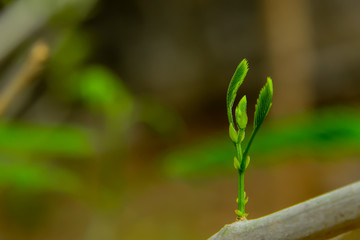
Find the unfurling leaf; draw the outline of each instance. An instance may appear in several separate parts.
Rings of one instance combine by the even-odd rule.
[[[248,64],[246,59],[245,59],[241,61],[241,62],[238,66],[232,78],[227,91],[227,111],[229,123],[232,124],[233,122],[232,107],[234,103],[236,96],[236,94],[246,75],[248,71]]]
[[[273,90],[273,86],[271,78],[270,79],[268,76],[266,85],[261,89],[259,96],[255,109],[254,124],[254,129],[255,129],[259,128],[261,124],[262,124],[270,109],[272,104]]]
[[[236,122],[240,130],[241,129],[245,129],[248,121],[247,113],[246,112],[247,100],[246,96],[243,96],[235,110],[235,112]]]

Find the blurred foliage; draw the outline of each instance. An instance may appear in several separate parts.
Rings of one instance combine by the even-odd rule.
[[[96,114],[100,116],[102,121],[96,123],[97,127],[91,125],[83,126],[68,119],[48,124],[27,122],[26,119],[19,121],[0,122],[0,189],[4,198],[9,200],[5,203],[7,209],[13,209],[9,213],[17,224],[30,224],[32,217],[33,211],[17,211],[24,206],[33,206],[18,200],[19,194],[12,194],[12,191],[20,192],[24,199],[30,199],[32,203],[41,203],[44,194],[58,193],[80,199],[91,206],[94,211],[115,209],[119,207],[122,190],[122,165],[126,160],[124,153],[126,149],[126,131],[131,127],[134,108],[133,98],[121,81],[111,70],[100,65],[91,65],[87,64],[76,68],[69,66],[70,72],[58,75],[64,78],[58,88],[53,88],[52,91],[61,92],[67,97],[59,99],[62,104],[83,109],[82,115],[89,116]],[[38,212],[45,211],[46,206],[42,204],[35,204]],[[58,81],[57,77],[47,81]],[[75,159],[80,161],[72,163]],[[48,73],[48,78],[53,73]],[[38,218],[39,222],[44,221]]]
[[[316,156],[337,157],[336,158],[346,155],[360,152],[360,113],[358,109],[344,108],[337,107],[320,110],[303,116],[295,117],[278,122],[269,126],[264,134],[259,135],[259,142],[254,150],[262,155],[270,154],[276,152],[286,154],[295,152],[299,156],[313,154]]]
[[[121,193],[122,167],[126,159],[128,133],[133,125],[138,122],[145,123],[161,136],[171,136],[183,126],[179,116],[165,104],[150,97],[134,97],[126,87],[121,78],[110,69],[102,65],[89,63],[92,47],[87,34],[81,31],[69,30],[55,34],[55,39],[52,43],[54,50],[43,76],[51,97],[57,99],[57,103],[76,110],[81,109],[82,116],[94,117],[99,116],[101,120],[85,127],[68,119],[64,122],[55,122],[50,124],[32,123],[23,120],[0,122],[0,155],[0,167],[5,166],[0,171],[4,171],[0,179],[0,185],[3,189],[12,188],[31,193],[41,193],[54,191],[73,195],[95,193],[99,194],[93,199],[82,198],[97,207],[102,208],[106,205],[118,206]],[[75,159],[80,160],[83,171],[69,168],[66,163]],[[90,173],[91,179],[85,175]],[[92,184],[84,184],[90,180]]]
[[[171,107],[151,96],[147,96],[145,97],[141,97],[137,99],[138,105],[138,121],[145,124],[155,131],[158,135],[172,139],[179,134],[184,131],[185,127],[185,123],[181,118],[176,111],[174,111]]]
[[[2,189],[7,188],[16,189],[17,191],[34,192],[55,192],[76,194],[80,189],[81,184],[79,178],[75,174],[64,168],[57,166],[51,166],[50,164],[42,163],[33,163],[26,161],[13,158],[9,158],[2,156],[0,162],[0,186]]]
[[[102,66],[96,65],[94,66],[88,66],[75,72],[70,78],[70,81],[75,83],[71,85],[73,89],[72,92],[75,98],[77,98],[82,101],[92,110],[99,111],[109,117],[116,116],[125,118],[129,118],[133,107],[133,100],[129,93],[118,77],[117,77],[110,71]]]
[[[0,178],[0,186],[4,188],[14,187],[29,192],[48,192],[55,191],[68,194],[87,194],[102,185],[99,195],[109,192],[107,184],[115,176],[120,181],[119,172],[116,168],[114,162],[124,162],[126,157],[119,157],[124,152],[126,145],[124,140],[126,136],[125,132],[132,123],[134,100],[120,78],[109,69],[101,65],[87,63],[91,50],[88,39],[83,32],[70,30],[55,34],[58,38],[53,42],[54,51],[44,75],[51,97],[56,98],[58,103],[69,108],[81,108],[83,116],[99,115],[103,121],[95,122],[98,126],[87,125],[84,127],[70,119],[56,121],[50,124],[28,122],[24,119],[4,122],[0,122],[0,154],[5,155],[0,157],[0,167],[4,172]],[[69,168],[67,162],[76,159],[81,161],[82,170]],[[94,187],[84,183],[89,180],[87,171],[92,171]],[[109,171],[108,166],[112,166],[113,171]],[[82,198],[87,201],[93,201],[93,199]],[[110,151],[114,151],[110,158],[109,154]],[[106,196],[98,196],[99,200]],[[121,188],[116,191],[121,193]],[[104,180],[107,176],[110,180]],[[48,113],[44,112],[44,117]]]
[[[38,16],[34,16],[28,24],[36,30],[36,36],[30,36],[32,32],[20,28],[14,30],[26,33],[18,35],[28,39],[16,39],[25,46],[9,45],[27,53],[26,48],[39,38],[43,39],[50,48],[51,55],[39,80],[43,80],[40,89],[29,89],[27,101],[21,110],[13,115],[14,119],[0,122],[0,183],[1,203],[0,210],[5,209],[0,217],[5,216],[7,222],[13,220],[18,225],[34,227],[34,222],[44,224],[43,214],[48,204],[60,199],[48,197],[55,193],[81,201],[90,207],[88,219],[90,226],[88,230],[96,236],[96,232],[101,233],[99,239],[104,239],[101,229],[103,216],[118,210],[122,202],[124,174],[124,164],[127,160],[128,134],[135,122],[146,122],[160,134],[167,134],[173,131],[178,117],[171,111],[167,112],[167,107],[155,101],[136,101],[119,76],[110,69],[91,60],[94,46],[93,39],[86,31],[79,28],[79,24],[89,12],[95,1],[91,0],[44,2],[45,7],[41,8],[41,0],[31,2],[41,9]],[[54,107],[55,116],[60,116],[59,120],[48,123],[34,122],[32,118],[32,110],[36,112],[36,118],[55,119],[46,110]],[[168,123],[164,127],[156,123],[155,116],[159,114],[167,118]],[[9,66],[18,64],[19,58],[25,55],[15,54],[6,62]],[[27,2],[17,1],[19,8]],[[135,114],[136,108],[145,114]],[[100,223],[92,227],[91,221]],[[2,82],[6,82],[12,80],[1,78]],[[57,112],[57,107],[67,110]],[[3,0],[2,5],[11,2]],[[40,108],[36,103],[40,99]],[[85,240],[88,233],[84,232]],[[108,231],[115,231],[116,227]],[[30,11],[25,14],[32,15]]]
[[[295,158],[310,156],[318,156],[318,160],[330,160],[341,159],[342,157],[360,153],[360,111],[357,109],[336,107],[316,111],[301,116],[297,116],[281,120],[278,120],[274,123],[264,125],[263,131],[258,134],[257,139],[252,149],[249,154],[252,158],[252,164],[275,164],[280,162],[289,161]],[[208,137],[197,142],[169,152],[161,159],[164,165],[163,170],[167,176],[178,177],[199,176],[225,174],[230,172],[232,168],[232,158],[233,146],[225,133]]]
[[[61,79],[66,82],[68,82],[64,78],[81,67],[90,55],[92,50],[91,45],[91,38],[84,32],[80,30],[68,30],[59,35],[56,39],[54,45],[53,55],[48,64],[47,69],[48,74],[50,75],[48,79],[50,83],[55,84],[65,84],[61,81],[55,81]]]
[[[47,73],[50,87],[55,95],[61,99],[70,103],[81,102],[89,111],[102,115],[105,119],[105,124],[109,132],[121,130],[123,135],[124,128],[129,128],[129,122],[134,106],[134,100],[120,78],[109,69],[102,65],[86,63],[92,52],[91,45],[91,39],[85,32],[79,31],[68,31],[60,37],[56,45],[56,49],[50,62]]]
[[[66,156],[87,157],[91,156],[93,151],[88,134],[79,128],[66,126],[56,127],[41,125],[37,125],[26,123],[19,123],[11,122],[9,123],[0,123],[0,146],[1,152],[13,153],[18,154],[39,155]]]

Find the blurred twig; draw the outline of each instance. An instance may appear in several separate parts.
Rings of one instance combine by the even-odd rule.
[[[4,115],[3,114],[8,108],[22,89],[29,84],[32,79],[42,70],[44,64],[48,58],[49,54],[49,49],[48,45],[44,42],[40,40],[40,41],[36,42],[30,52],[29,56],[16,74],[14,78],[11,79],[6,87],[2,91],[0,94],[0,116]]]
[[[17,47],[23,42],[30,37],[40,29],[55,15],[68,7],[72,7],[75,9],[80,9],[85,14],[95,0],[16,0],[7,7],[5,9],[0,16],[0,31],[1,35],[0,50],[0,63]]]
[[[262,239],[271,240],[320,240],[327,239],[360,227],[360,181],[344,187],[299,204],[264,217],[248,221],[240,221],[226,226],[216,234],[208,240],[233,240],[237,239],[246,240],[258,240]]]

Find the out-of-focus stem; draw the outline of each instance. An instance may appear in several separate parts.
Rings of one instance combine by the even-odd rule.
[[[2,116],[21,91],[29,84],[42,69],[49,55],[49,48],[47,44],[43,41],[39,40],[33,47],[30,52],[29,56],[13,78],[9,82],[7,86],[1,91],[0,96],[0,116]]]

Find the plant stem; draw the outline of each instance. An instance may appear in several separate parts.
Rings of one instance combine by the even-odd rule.
[[[245,172],[242,167],[239,168],[241,169],[238,169],[238,210],[243,214],[245,214],[245,203],[244,180],[244,172]],[[245,160],[242,155],[242,151],[240,142],[236,144],[236,151],[237,157],[240,163],[240,165],[242,166],[245,161]]]
[[[250,147],[257,132],[259,128],[255,128],[252,133],[249,141],[242,156],[243,157],[241,158],[246,160]],[[245,162],[246,162],[245,160],[243,164],[241,161],[241,170],[242,168],[244,172],[245,170]]]
[[[239,171],[238,174],[238,206],[238,210],[243,214],[245,214],[245,199],[244,182],[244,172]]]

